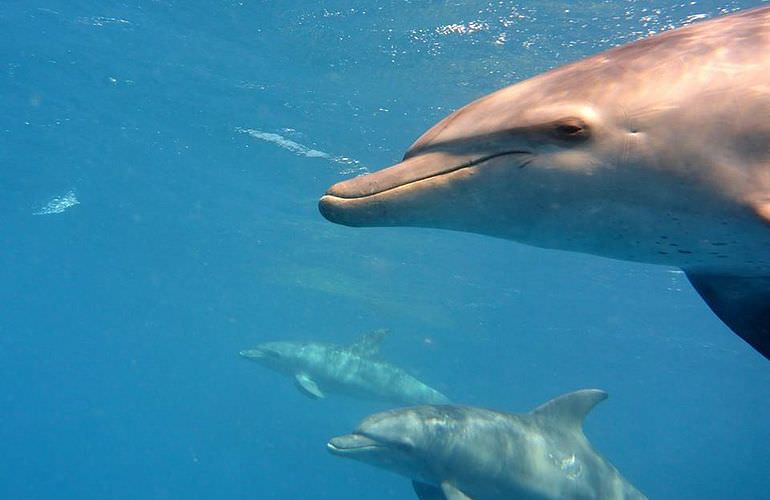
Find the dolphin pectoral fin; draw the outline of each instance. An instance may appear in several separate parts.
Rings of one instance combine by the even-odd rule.
[[[453,485],[445,481],[441,483],[441,490],[444,494],[447,500],[472,500],[471,497],[467,496]]]
[[[446,500],[446,496],[444,494],[441,489],[435,486],[413,480],[412,482],[413,488],[417,496],[421,500]]]
[[[412,483],[414,490],[420,500],[471,500],[473,499],[462,492],[453,485],[446,481],[443,481],[439,487],[413,480]]]
[[[686,270],[686,275],[693,286],[719,318],[738,335],[766,358],[770,360],[770,276],[736,276]]]
[[[296,385],[299,391],[312,399],[321,399],[325,398],[325,395],[318,386],[316,382],[305,373],[297,373],[295,376]]]

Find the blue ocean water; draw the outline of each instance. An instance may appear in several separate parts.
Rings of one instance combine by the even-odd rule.
[[[0,498],[229,499],[264,498],[371,499],[414,498],[407,479],[327,454],[327,438],[350,431],[361,418],[386,406],[341,398],[312,401],[297,393],[290,381],[237,357],[240,350],[268,340],[305,338],[345,344],[376,328],[390,328],[383,355],[462,403],[523,412],[559,394],[583,387],[605,388],[611,397],[590,414],[585,429],[593,444],[651,499],[768,499],[770,474],[770,364],[727,329],[708,309],[678,270],[532,248],[480,236],[423,229],[352,229],[327,223],[317,212],[317,199],[333,182],[394,163],[417,136],[450,111],[483,94],[558,65],[655,32],[761,3],[757,1],[394,1],[6,0],[0,3],[0,104],[0,222]]]

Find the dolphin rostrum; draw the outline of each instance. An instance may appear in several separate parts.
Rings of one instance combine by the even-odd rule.
[[[608,397],[604,391],[593,389],[586,389],[560,396],[525,414],[513,414],[478,408],[443,405],[420,406],[391,410],[366,417],[353,433],[333,438],[327,443],[327,449],[333,454],[354,459],[390,470],[413,479],[414,488],[419,498],[457,500],[548,499],[602,500],[641,499],[647,498],[620,475],[616,468],[594,450],[582,431],[583,418],[596,404]]]
[[[626,260],[682,267],[698,293],[728,326],[763,355],[770,359],[770,7],[761,7],[659,34],[559,68],[492,93],[456,111],[426,132],[409,148],[401,164],[333,185],[320,200],[319,209],[328,220],[351,226],[423,226],[487,234],[540,247],[575,251]]]
[[[327,392],[342,394],[363,399],[382,400],[397,404],[441,404],[450,402],[446,396],[425,384],[401,369],[376,358],[382,340],[387,330],[377,330],[347,347],[318,342],[298,341],[286,341],[263,343],[253,349],[240,351],[241,356],[252,359],[273,370],[293,377],[297,387],[304,395],[314,399],[324,398]]]

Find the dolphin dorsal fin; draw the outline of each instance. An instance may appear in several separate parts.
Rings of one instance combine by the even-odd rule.
[[[349,351],[361,357],[373,357],[378,354],[382,341],[388,333],[388,329],[379,329],[364,335],[360,339],[349,346]]]
[[[557,422],[564,427],[568,427],[582,431],[582,426],[585,416],[594,406],[608,397],[607,393],[598,389],[584,389],[562,395],[547,402],[538,407],[531,412],[532,415],[551,421]]]

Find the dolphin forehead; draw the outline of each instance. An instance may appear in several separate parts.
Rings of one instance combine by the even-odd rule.
[[[423,405],[389,410],[368,416],[356,427],[355,432],[378,440],[387,441],[418,433],[423,431],[427,420],[441,415],[440,407],[432,405]]]
[[[692,91],[698,88],[732,87],[735,79],[748,73],[760,84],[755,91],[768,93],[767,75],[770,57],[758,58],[757,51],[770,50],[770,7],[761,7],[729,16],[673,30],[611,49],[596,55],[568,64],[499,90],[470,103],[446,117],[422,135],[406,152],[407,159],[435,142],[451,141],[468,135],[470,131],[482,133],[498,130],[507,121],[513,126],[536,124],[557,109],[566,114],[581,114],[599,121],[627,124],[633,129],[636,121],[668,111],[681,115],[683,111],[677,104],[702,98],[702,93]],[[707,106],[693,106],[684,113],[694,117],[711,111],[715,103],[710,101]]]
[[[481,422],[485,423],[504,420],[511,415],[480,408],[440,404],[438,405],[422,405],[390,410],[368,416],[358,425],[355,432],[381,441],[398,440],[408,436],[414,437],[431,435],[433,443],[438,444],[435,438],[443,434],[448,435],[454,431]]]
[[[600,89],[589,83],[581,86],[578,79],[551,72],[509,86],[474,101],[447,116],[421,135],[405,152],[404,159],[407,160],[427,151],[440,150],[464,152],[500,148],[500,144],[516,139],[519,152],[531,152],[539,143],[536,131],[556,119],[570,119],[578,117],[593,124],[612,123],[625,114],[622,108],[610,108],[602,109],[597,106],[603,96]],[[572,80],[566,91],[562,82],[565,77]],[[600,79],[601,75],[595,75],[591,78]]]

